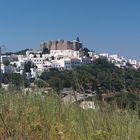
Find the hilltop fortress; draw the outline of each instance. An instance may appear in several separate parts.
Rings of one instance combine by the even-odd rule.
[[[82,48],[82,44],[77,36],[76,40],[71,41],[63,40],[49,40],[51,41],[41,43],[41,50],[44,50],[42,49],[47,48],[49,50],[75,50],[76,51],[81,49]]]

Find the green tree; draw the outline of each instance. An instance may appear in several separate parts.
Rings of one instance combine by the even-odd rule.
[[[21,74],[17,73],[11,73],[7,75],[7,77],[9,81],[9,83],[13,84],[18,90],[22,85],[23,87],[23,80],[24,78]]]
[[[6,61],[5,59],[3,63],[6,67],[7,66],[11,63],[10,62],[7,58]]]
[[[43,48],[43,52],[41,53],[45,54],[49,54],[50,52],[51,51],[47,48]]]
[[[47,87],[47,83],[43,80],[41,79],[39,79],[35,81],[35,84],[38,85],[36,86],[40,88]]]
[[[29,60],[28,62],[25,62],[24,67],[24,72],[29,72],[30,73],[31,72],[32,64]]]
[[[59,90],[65,87],[71,86],[72,87],[76,90],[76,88],[80,88],[77,86],[83,87],[85,91],[86,90],[89,89],[95,90],[101,94],[103,93],[114,92],[119,92],[125,89],[126,91],[130,91],[136,93],[136,92],[140,92],[140,70],[136,70],[131,68],[127,68],[123,69],[117,67],[113,64],[109,62],[105,59],[98,59],[87,65],[83,65],[80,67],[78,67],[72,71],[65,71],[61,72],[57,71],[46,72],[42,73],[41,77],[40,78],[46,81],[55,89]]]
[[[118,107],[123,108],[127,108],[136,109],[138,101],[140,101],[139,95],[138,97],[136,94],[134,94],[127,92],[120,92],[118,95],[117,93],[116,100]]]

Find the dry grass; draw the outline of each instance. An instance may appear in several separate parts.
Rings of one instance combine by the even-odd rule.
[[[140,126],[140,121],[138,120],[138,116],[136,112],[126,111],[121,111],[117,109],[112,108],[109,106],[104,109],[94,110],[83,110],[77,105],[64,105],[61,101],[58,96],[54,95],[44,95],[44,96],[36,94],[28,95],[23,95],[19,93],[10,93],[2,94],[1,92],[0,97],[0,140],[140,140],[140,132],[139,134]]]

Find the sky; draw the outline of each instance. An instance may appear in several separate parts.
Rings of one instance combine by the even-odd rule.
[[[104,52],[112,54],[116,53],[122,55],[127,58],[130,58],[140,60],[140,0],[0,0],[0,45],[4,44],[8,51],[15,51],[27,48],[38,48],[41,42],[51,40],[59,39],[74,40],[78,36],[83,44],[83,46],[88,48],[99,53],[103,53]]]

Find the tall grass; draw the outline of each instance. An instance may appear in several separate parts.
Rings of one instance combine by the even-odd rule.
[[[19,93],[13,92],[8,92],[6,93],[4,92],[0,94],[0,140],[140,140],[140,122],[138,118],[137,112],[133,112],[128,110],[126,111],[122,111],[114,107],[108,106],[102,107],[96,110],[84,110],[80,108],[77,104],[69,105],[64,105],[60,98],[56,95],[52,93],[51,95],[45,95],[35,94],[27,95]]]

